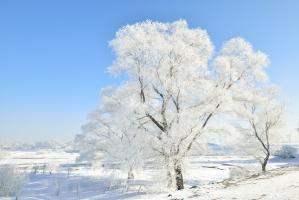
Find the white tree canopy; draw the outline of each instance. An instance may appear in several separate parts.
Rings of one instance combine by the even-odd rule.
[[[91,125],[84,132],[96,135],[106,135],[99,138],[108,136],[107,139],[101,139],[99,145],[103,151],[110,149],[108,153],[121,158],[122,154],[131,155],[138,155],[137,153],[150,151],[152,155],[162,158],[164,167],[169,168],[169,174],[174,178],[173,182],[179,190],[183,188],[183,180],[181,166],[184,157],[187,156],[193,145],[208,128],[211,120],[217,115],[231,112],[233,101],[240,94],[250,93],[251,89],[268,79],[265,69],[269,63],[266,55],[259,51],[255,51],[250,44],[241,38],[234,38],[225,43],[220,51],[213,56],[213,45],[206,31],[199,28],[189,28],[186,21],[181,20],[170,23],[164,23],[149,21],[125,26],[118,31],[115,38],[110,42],[110,46],[116,54],[116,58],[112,66],[108,68],[109,72],[115,75],[124,73],[128,75],[128,80],[120,86],[104,90],[100,106],[91,117]],[[147,144],[140,150],[140,143]],[[122,139],[126,137],[127,143]]]

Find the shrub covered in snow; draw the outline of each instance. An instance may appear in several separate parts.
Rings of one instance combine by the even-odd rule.
[[[283,159],[296,158],[297,154],[297,149],[293,147],[288,145],[285,145],[280,148],[282,149],[277,150],[274,154],[274,155]]]
[[[17,197],[21,189],[24,182],[25,177],[24,174],[21,173],[17,171],[14,167],[9,165],[5,165],[5,166],[0,167],[0,197]]]

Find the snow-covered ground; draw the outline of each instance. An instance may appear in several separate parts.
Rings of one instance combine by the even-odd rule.
[[[168,195],[145,195],[140,197],[132,198],[141,200],[144,199],[174,199],[178,200],[183,199],[210,200],[229,200],[233,199],[246,200],[256,200],[260,199],[267,200],[297,200],[299,197],[299,167],[289,167],[287,168],[279,168],[268,172],[264,174],[254,175],[250,177],[242,179],[234,180],[227,180],[214,184],[210,184],[199,187],[200,188],[187,189],[183,191],[178,191]]]
[[[150,166],[146,167],[143,171],[136,174],[135,180],[129,183],[129,188],[125,187],[125,175],[118,171],[106,170],[100,165],[90,165],[87,163],[80,163],[76,162],[77,154],[61,151],[43,150],[41,151],[5,151],[0,160],[0,165],[14,165],[20,170],[26,173],[26,180],[18,198],[20,200],[46,200],[59,199],[63,200],[80,199],[92,200],[99,199],[107,200],[128,199],[169,199],[201,199],[205,200],[214,199],[292,199],[299,199],[299,169],[296,165],[299,164],[299,158],[294,159],[284,160],[276,158],[272,158],[269,165],[267,173],[260,175],[255,174],[259,171],[259,166],[253,158],[242,156],[233,155],[227,156],[194,156],[189,158],[185,165],[189,167],[185,174],[186,190],[175,192],[166,191],[161,189],[165,185],[158,185],[158,181],[160,175],[156,169]]]

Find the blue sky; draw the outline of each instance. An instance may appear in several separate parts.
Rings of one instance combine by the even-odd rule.
[[[114,37],[115,33],[121,26],[150,19],[164,22],[168,22],[180,19],[186,19],[191,27],[200,27],[207,30],[216,47],[219,48],[223,42],[234,36],[240,36],[246,38],[257,49],[264,51],[271,59],[271,66],[268,70],[272,82],[280,86],[291,117],[291,131],[299,119],[299,29],[299,1],[293,0],[280,1],[260,0],[243,1],[235,0],[218,1],[214,0],[180,0],[174,1],[146,0],[142,1],[124,0],[95,1],[89,0],[84,1],[66,0],[37,1],[28,0],[24,1],[0,0],[0,142],[15,140],[33,141],[50,139],[61,140],[70,140],[79,133],[81,125],[85,123],[87,114],[99,103],[101,87],[119,83],[121,79],[115,79],[106,74],[106,69],[113,61],[113,55],[107,44]]]

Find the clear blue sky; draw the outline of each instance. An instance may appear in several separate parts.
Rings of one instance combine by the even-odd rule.
[[[233,0],[220,1],[214,0],[179,0],[175,1],[145,0],[94,1],[90,0],[83,1],[67,0],[36,1],[28,0],[0,0],[0,142],[16,139],[30,141],[53,139],[71,140],[75,134],[80,133],[80,127],[86,120],[86,116],[99,102],[101,88],[111,84],[117,84],[121,80],[115,80],[105,73],[105,68],[113,62],[113,55],[107,44],[114,36],[117,29],[124,25],[149,19],[167,22],[179,19],[186,19],[191,27],[201,27],[207,30],[216,47],[220,46],[223,42],[234,36],[240,36],[245,38],[253,44],[255,48],[263,51],[269,55],[272,64],[268,71],[272,81],[281,87],[285,99],[294,121],[299,119],[299,1],[291,0],[280,1],[260,0]]]

